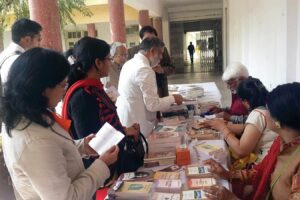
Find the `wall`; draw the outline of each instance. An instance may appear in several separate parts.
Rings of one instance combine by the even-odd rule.
[[[183,4],[184,0],[176,5],[168,7],[167,10],[169,19],[171,22],[180,21],[192,21],[206,19],[210,19],[221,18],[222,16],[222,1],[213,1],[211,0],[207,1],[203,1],[200,3]]]
[[[300,15],[300,4],[295,0],[229,0],[223,2],[223,6],[227,6],[227,16],[224,12],[225,22],[227,24],[225,36],[227,34],[227,63],[235,61],[239,61],[245,64],[248,68],[251,75],[255,77],[260,78],[267,88],[271,89],[275,87],[279,84],[300,80],[300,72],[299,67],[300,61],[299,57],[300,53],[299,32],[300,25],[299,21]]]

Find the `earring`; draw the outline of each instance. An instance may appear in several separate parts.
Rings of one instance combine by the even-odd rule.
[[[277,129],[281,129],[281,126],[279,121],[275,121],[275,125]]]

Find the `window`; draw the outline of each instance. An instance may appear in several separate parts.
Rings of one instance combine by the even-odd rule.
[[[83,36],[88,36],[88,31],[83,31]],[[99,36],[98,35],[97,29],[95,32],[96,32],[95,35],[96,33],[95,37]]]
[[[126,34],[138,34],[139,30],[139,26],[137,25],[133,25],[131,26],[126,28]]]
[[[69,42],[68,44],[69,48],[74,47],[74,42]]]
[[[68,32],[68,37],[69,39],[74,38],[81,38],[81,31],[77,31],[75,32]]]

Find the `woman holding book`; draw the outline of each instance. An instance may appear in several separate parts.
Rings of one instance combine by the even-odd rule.
[[[66,77],[69,72],[70,67],[66,59],[58,53],[50,50],[39,48],[33,48],[20,55],[11,68],[8,77],[5,94],[1,102],[1,113],[5,127],[3,127],[3,152],[6,164],[12,180],[15,192],[16,199],[42,199],[46,200],[61,199],[73,199],[86,200],[91,199],[97,188],[101,187],[110,174],[108,166],[117,160],[118,148],[114,147],[99,157],[88,169],[84,169],[82,161],[82,156],[97,153],[89,147],[88,143],[93,136],[91,135],[80,140],[74,141],[68,131],[70,122],[61,119],[52,111],[65,93],[65,89],[67,84]]]
[[[111,100],[105,92],[102,84],[100,78],[108,76],[109,67],[111,66],[110,47],[105,41],[89,37],[84,37],[75,44],[73,51],[73,55],[75,62],[71,67],[71,71],[68,77],[69,88],[64,99],[62,114],[65,119],[71,119],[73,123],[71,125],[71,130],[74,138],[85,138],[87,133],[95,133],[107,122],[116,129],[124,134],[128,137],[134,137],[136,142],[138,142],[139,134],[139,125],[135,124],[127,128],[122,126],[116,111],[116,106]],[[118,161],[121,159],[120,155],[124,152],[124,148],[130,148],[125,146],[125,139],[123,139],[119,145],[120,149],[120,152]],[[122,171],[125,166],[120,166],[119,162],[117,162],[117,171]],[[143,161],[143,158],[137,157],[136,163]],[[84,164],[88,166],[94,161],[92,160]],[[135,163],[125,163],[128,166]],[[137,169],[132,169],[129,171],[133,171]],[[111,171],[115,171],[115,169],[111,169]]]
[[[253,191],[248,199],[260,200],[263,199],[283,200],[288,199],[300,199],[300,122],[300,106],[299,102],[300,88],[300,83],[289,83],[276,87],[268,96],[267,105],[273,119],[274,119],[279,135],[274,141],[266,157],[260,163],[249,170],[227,171],[218,163],[213,160],[208,160],[204,163],[211,166],[211,172],[216,174],[222,178],[228,179],[233,182],[248,184],[253,186]],[[213,195],[214,188],[207,191]]]
[[[264,85],[262,84],[260,80],[255,78],[250,77],[247,79],[242,81],[238,88],[237,93],[244,105],[250,112],[245,124],[232,124],[230,123],[226,124],[224,120],[217,119],[208,121],[206,123],[223,134],[226,141],[233,151],[237,156],[236,158],[242,158],[249,155],[251,153],[255,153],[257,157],[256,163],[261,161],[267,153],[277,135],[272,129],[274,129],[274,124],[270,116],[269,112],[266,108],[266,99],[268,92]]]

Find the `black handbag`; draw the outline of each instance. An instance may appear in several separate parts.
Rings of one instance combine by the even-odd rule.
[[[120,149],[120,150],[117,163],[117,171],[118,175],[122,174],[123,173],[136,171],[139,167],[143,166],[144,162],[144,158],[145,152],[148,153],[148,144],[146,140],[146,139],[142,133],[140,133],[139,136],[137,143],[132,136],[128,137],[127,135],[119,145]],[[144,148],[144,147],[144,143],[146,147],[146,152]]]

